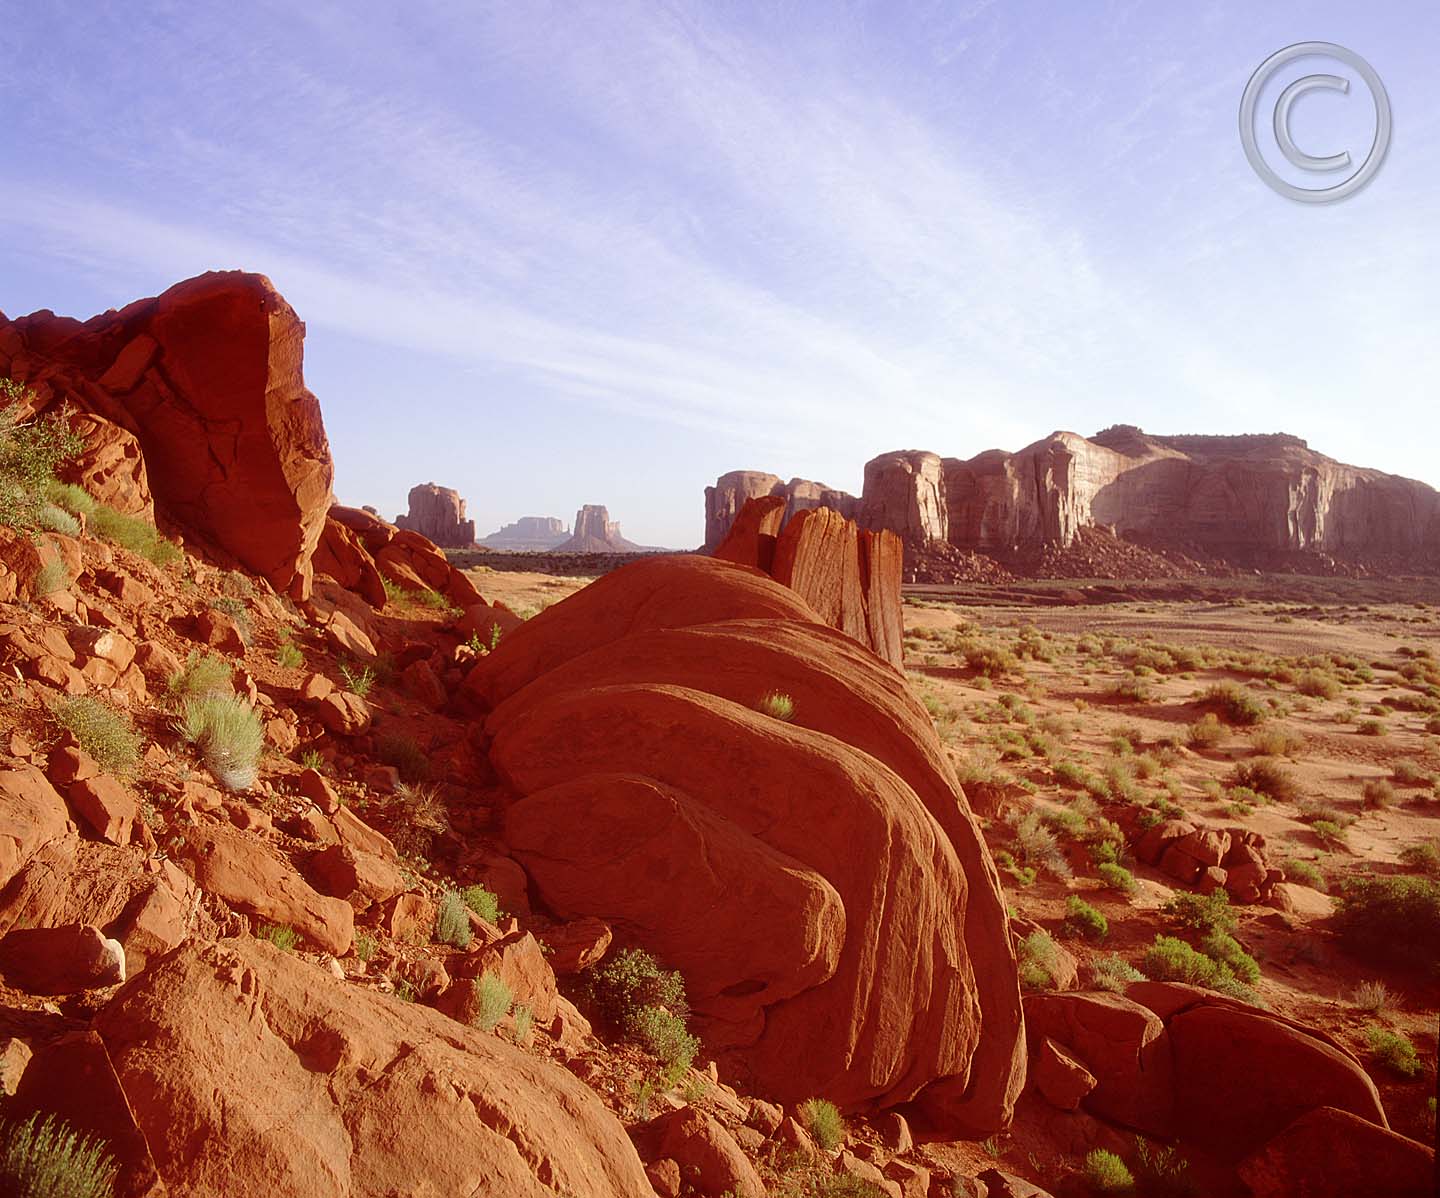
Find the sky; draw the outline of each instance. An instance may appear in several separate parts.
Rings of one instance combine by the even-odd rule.
[[[525,514],[572,518],[580,504],[603,503],[633,541],[684,548],[703,541],[703,488],[729,469],[760,469],[858,491],[866,459],[912,447],[959,457],[1126,422],[1156,433],[1294,432],[1328,455],[1440,485],[1440,69],[1440,5],[1433,3],[1175,3],[1171,0],[787,0],[332,3],[0,2],[0,310],[13,317],[42,307],[83,319],[212,268],[266,273],[306,321],[306,379],[322,403],[340,501],[397,514],[411,485],[431,481],[460,490],[482,536]],[[1336,42],[1363,56],[1382,78],[1395,119],[1388,157],[1367,188],[1339,204],[1297,204],[1265,186],[1241,150],[1237,114],[1247,79],[1277,49],[1309,39]],[[1376,109],[1359,82],[1349,93],[1311,92],[1293,106],[1291,132],[1306,153],[1365,155]],[[1302,62],[1263,93],[1266,115],[1286,82],[1312,70]]]

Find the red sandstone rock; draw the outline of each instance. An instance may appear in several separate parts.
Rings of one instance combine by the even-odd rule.
[[[475,521],[465,519],[465,502],[455,490],[438,486],[432,482],[413,487],[408,494],[409,513],[396,517],[395,524],[398,528],[419,533],[440,547],[467,548],[475,542]]]
[[[712,552],[717,559],[755,567],[768,574],[773,571],[775,544],[779,536],[785,513],[785,499],[780,496],[765,496],[748,500],[740,510],[724,539]]]
[[[682,629],[663,625],[723,604],[736,615],[787,611],[786,589],[727,563],[674,556],[618,570],[529,622],[476,667],[491,698],[514,694],[490,716],[491,761],[524,799],[507,812],[506,837],[554,912],[623,920],[645,944],[683,972],[709,1039],[781,1097],[902,1100],[921,1091],[949,1126],[999,1127],[1023,1077],[1013,959],[994,870],[927,717],[896,674],[842,635],[801,619],[738,620]],[[784,725],[752,709],[775,686],[795,697],[796,720]],[[633,886],[640,860],[675,885]],[[885,927],[903,909],[907,931],[897,939]],[[745,911],[738,924],[715,919],[716,910]],[[881,855],[855,851],[858,842],[888,846]],[[619,627],[631,635],[605,644],[605,630]],[[756,919],[774,931],[764,938],[752,934]],[[808,813],[812,794],[825,813]]]
[[[356,592],[377,609],[385,607],[387,599],[381,574],[357,534],[332,517],[328,515],[312,561],[316,575],[327,575],[346,588]]]
[[[123,846],[130,842],[132,828],[139,817],[139,808],[135,799],[122,783],[110,776],[101,774],[78,781],[69,787],[67,794],[71,804],[96,834],[114,844]]]
[[[0,886],[7,884],[42,847],[64,835],[70,823],[65,803],[38,769],[25,767],[0,771]]]
[[[72,925],[63,927],[20,928],[9,931],[0,941],[0,971],[10,985],[34,994],[60,995],[122,983],[126,976],[125,951],[118,941],[106,938],[96,926]]]
[[[1431,1194],[1437,1179],[1434,1149],[1388,1130],[1349,1111],[1323,1105],[1299,1117],[1238,1165],[1238,1174],[1255,1198],[1416,1198]]]
[[[623,1128],[594,1094],[565,1071],[494,1036],[465,1028],[439,1013],[333,980],[311,965],[256,941],[187,946],[139,975],[95,1022],[170,1194],[264,1194],[272,1198],[383,1198],[416,1192],[417,1178],[436,1194],[503,1194],[527,1198],[562,1192],[592,1198],[651,1198],[651,1187]]]
[[[373,903],[387,902],[407,889],[408,883],[397,867],[382,857],[341,844],[335,844],[321,851],[311,861],[309,871],[320,893],[347,900],[356,910],[364,910]]]
[[[1063,1110],[1076,1110],[1081,1102],[1097,1085],[1097,1078],[1065,1049],[1047,1036],[1042,1041],[1032,1068],[1031,1078],[1043,1096],[1056,1107]]]
[[[737,1198],[764,1198],[766,1191],[757,1172],[731,1136],[714,1118],[695,1108],[688,1106],[656,1120],[661,1155],[678,1163],[683,1180],[699,1194],[713,1196],[732,1194]]]
[[[612,929],[602,920],[591,917],[585,917],[545,929],[540,937],[551,951],[548,960],[555,973],[561,975],[577,973],[599,962],[612,942]]]
[[[316,715],[327,730],[340,735],[359,735],[370,727],[371,713],[368,705],[363,698],[352,693],[343,691],[334,691],[316,705]]]

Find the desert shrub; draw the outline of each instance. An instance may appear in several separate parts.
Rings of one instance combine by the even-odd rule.
[[[1327,880],[1317,866],[1310,862],[1297,859],[1288,859],[1279,864],[1288,880],[1295,881],[1323,892],[1329,889]]]
[[[1106,917],[1092,905],[1077,896],[1073,895],[1067,899],[1066,916],[1063,927],[1068,934],[1095,941],[1103,940],[1108,934],[1109,929]]]
[[[1366,1040],[1376,1063],[1403,1077],[1412,1078],[1418,1075],[1422,1069],[1415,1047],[1406,1037],[1379,1027],[1370,1027],[1366,1033]]]
[[[699,1039],[688,1032],[683,1018],[662,1006],[649,1005],[642,1008],[635,1019],[633,1034],[642,1046],[659,1060],[662,1066],[662,1081],[672,1086],[691,1068],[700,1045]]]
[[[799,1120],[819,1146],[826,1151],[832,1151],[840,1147],[846,1136],[846,1125],[837,1107],[826,1099],[812,1098],[801,1103],[798,1109]]]
[[[1071,872],[1053,831],[1047,827],[1039,812],[1031,811],[1023,816],[1015,826],[1015,847],[1022,862],[1027,866],[1044,870],[1060,878],[1067,878]]]
[[[289,927],[277,925],[262,925],[256,931],[257,938],[266,940],[283,952],[291,952],[299,941],[299,935],[295,930]]]
[[[1201,706],[1207,708],[1232,725],[1251,726],[1261,723],[1269,714],[1269,706],[1264,700],[1247,689],[1228,682],[1214,685],[1205,690],[1198,700]]]
[[[423,780],[429,772],[429,759],[414,738],[407,735],[392,732],[380,735],[376,748],[377,755],[385,763],[396,767],[402,779],[411,783]]]
[[[1343,943],[1357,955],[1396,964],[1428,968],[1433,972],[1440,961],[1440,882],[1426,878],[1406,876],[1364,877],[1351,880],[1341,894],[1336,924]]]
[[[1342,683],[1332,675],[1318,670],[1307,670],[1296,676],[1295,684],[1296,690],[1301,694],[1309,697],[1330,700],[1337,698],[1343,689]]]
[[[1120,680],[1110,687],[1108,693],[1113,700],[1122,703],[1136,704],[1150,702],[1154,697],[1154,689],[1148,681],[1138,676]]]
[[[1013,854],[1004,849],[995,851],[994,857],[997,867],[1014,881],[1018,887],[1023,888],[1033,884],[1038,879],[1038,872],[1035,868],[1021,865],[1017,862]]]
[[[303,667],[305,663],[305,657],[303,651],[292,641],[288,635],[283,635],[276,648],[275,659],[277,666],[288,669],[294,669]]]
[[[73,580],[63,560],[57,556],[49,560],[37,570],[32,580],[32,589],[35,596],[41,597],[65,590],[70,586]]]
[[[326,768],[326,760],[323,754],[317,749],[312,747],[302,751],[298,759],[300,765],[305,769],[312,769],[320,773],[324,773]]]
[[[489,923],[496,924],[503,916],[497,895],[482,885],[476,884],[463,888],[460,892],[461,899],[470,910]]]
[[[228,790],[247,791],[255,782],[264,742],[263,728],[258,714],[248,702],[236,695],[209,694],[203,697],[184,700],[176,729],[186,741],[196,746],[212,775]]]
[[[1362,803],[1366,808],[1379,809],[1391,806],[1395,800],[1395,792],[1393,786],[1387,781],[1383,779],[1369,779],[1362,785]]]
[[[1382,980],[1372,979],[1358,984],[1352,992],[1351,1001],[1357,1009],[1371,1013],[1379,1013],[1388,1008],[1391,1002],[1391,995],[1388,987]]]
[[[1162,909],[1178,927],[1195,931],[1205,935],[1215,932],[1232,932],[1236,926],[1236,919],[1230,905],[1228,896],[1224,890],[1217,890],[1208,895],[1189,892],[1179,892],[1164,904]]]
[[[443,612],[454,612],[458,610],[450,599],[434,589],[427,588],[416,592],[413,596],[414,601],[421,606]]]
[[[1126,1164],[1116,1153],[1103,1149],[1093,1149],[1086,1155],[1084,1172],[1086,1181],[1093,1191],[1100,1193],[1121,1193],[1134,1190],[1134,1178]]]
[[[1018,973],[1021,983],[1037,990],[1055,986],[1055,972],[1059,959],[1058,947],[1048,932],[1037,930],[1027,935],[1019,945],[1018,960]]]
[[[1252,986],[1260,978],[1260,967],[1253,957],[1249,955],[1233,937],[1227,933],[1216,930],[1206,935],[1200,946],[1202,951],[1213,960],[1225,964],[1240,981]]]
[[[1096,873],[1109,889],[1128,896],[1133,893],[1136,887],[1136,880],[1131,871],[1113,862],[1101,862],[1096,867]]]
[[[1154,980],[1183,982],[1189,984],[1215,988],[1215,983],[1230,970],[1194,948],[1182,939],[1158,934],[1142,960],[1143,973]]]
[[[59,699],[51,708],[51,716],[58,725],[73,734],[81,749],[90,755],[103,770],[120,775],[131,773],[138,763],[142,742],[128,715],[91,696],[74,696]]]
[[[976,673],[993,679],[997,679],[1020,671],[1020,660],[1007,649],[983,642],[967,641],[957,648],[957,653],[964,658],[967,667]]]
[[[1194,1178],[1190,1176],[1188,1159],[1179,1156],[1175,1147],[1155,1144],[1143,1137],[1137,1137],[1135,1144],[1135,1171],[1140,1192],[1150,1198],[1199,1198],[1201,1191]]]
[[[223,614],[233,620],[240,635],[243,644],[247,647],[252,643],[254,630],[253,620],[246,604],[243,600],[229,595],[224,595],[209,600],[208,607],[212,610]]]
[[[1231,783],[1235,786],[1246,787],[1275,801],[1292,801],[1299,795],[1299,786],[1290,770],[1281,764],[1269,758],[1261,758],[1253,761],[1237,763],[1231,775]]]
[[[191,650],[182,668],[167,680],[167,687],[173,699],[185,699],[203,698],[212,695],[228,695],[232,693],[232,679],[233,671],[231,663],[221,656]]]
[[[371,667],[365,666],[357,669],[346,663],[341,663],[338,667],[346,688],[349,692],[361,697],[367,696],[375,683],[375,673]]]
[[[792,696],[779,691],[770,691],[763,696],[757,705],[757,710],[773,718],[786,722],[790,721],[795,716],[795,705]]]
[[[533,1009],[526,1003],[516,1003],[513,1008],[513,1020],[515,1039],[518,1044],[525,1045],[529,1043],[534,1018]]]
[[[1337,821],[1329,819],[1320,818],[1309,822],[1311,830],[1323,845],[1332,848],[1346,847],[1347,843],[1344,827]]]
[[[22,1122],[6,1122],[0,1126],[0,1192],[20,1198],[112,1198],[119,1171],[102,1141],[79,1134],[54,1116],[41,1117],[37,1114]]]
[[[510,1010],[513,999],[513,994],[508,984],[496,974],[488,970],[472,981],[472,995],[473,1013],[470,1019],[473,1025],[484,1031],[492,1031]]]
[[[1226,738],[1228,734],[1224,726],[1214,712],[1209,712],[1188,726],[1186,732],[1186,740],[1194,749],[1205,749],[1212,748]]]
[[[52,480],[43,488],[43,498],[50,504],[72,515],[92,516],[97,508],[97,501],[81,487]]]
[[[1396,784],[1405,785],[1432,786],[1435,782],[1436,776],[1414,761],[1403,760],[1396,763],[1392,770],[1392,779]]]
[[[1250,744],[1256,753],[1265,756],[1277,757],[1281,756],[1292,757],[1296,756],[1303,750],[1305,743],[1304,737],[1291,730],[1276,726],[1255,728],[1249,735]]]
[[[80,523],[77,517],[60,507],[47,503],[40,508],[36,518],[36,524],[40,529],[71,537],[79,537],[81,530]]]
[[[452,889],[444,892],[439,901],[435,929],[435,939],[461,950],[468,949],[473,935],[465,902],[458,891]]]
[[[374,936],[362,931],[357,931],[354,940],[354,954],[361,961],[367,963],[373,959],[378,949],[378,943]]]
[[[656,1005],[673,1011],[685,1008],[683,979],[678,972],[664,970],[649,952],[636,948],[627,948],[618,953],[592,972],[588,987],[589,998],[597,1013],[614,1028],[631,1035],[637,1035],[641,1013],[648,1007]]]
[[[182,551],[172,542],[163,537],[154,525],[140,518],[123,514],[102,504],[97,504],[89,520],[89,529],[104,539],[150,561],[157,566],[168,566],[183,558]]]
[[[1433,878],[1440,879],[1440,842],[1429,840],[1409,845],[1402,849],[1399,855],[1400,861],[1409,868]]]
[[[1386,735],[1388,730],[1386,726],[1380,719],[1367,719],[1358,722],[1356,726],[1358,733],[1365,736],[1382,737]]]
[[[54,470],[83,450],[83,440],[70,430],[68,422],[62,417],[52,416],[26,421],[21,418],[21,405],[30,399],[28,388],[10,379],[0,379],[0,450],[0,524],[26,531],[36,529],[41,511],[47,502],[46,490],[54,482]]]
[[[1118,955],[1112,953],[1092,960],[1087,967],[1092,987],[1115,992],[1123,992],[1127,985],[1133,982],[1146,980],[1146,975]]]
[[[1088,783],[1093,780],[1093,775],[1081,764],[1072,760],[1064,760],[1053,764],[1054,779],[1061,785],[1074,789],[1086,789]]]

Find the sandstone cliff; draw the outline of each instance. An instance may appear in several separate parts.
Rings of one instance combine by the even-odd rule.
[[[475,543],[475,522],[465,518],[465,500],[453,489],[438,486],[432,482],[413,487],[408,495],[409,513],[397,516],[395,524],[398,528],[419,533],[437,545],[446,548],[468,548]]]
[[[1072,547],[1085,529],[1103,529],[1150,547],[1261,567],[1283,555],[1306,554],[1357,562],[1406,562],[1412,567],[1434,567],[1440,554],[1440,494],[1424,483],[1332,460],[1294,436],[1153,436],[1131,426],[1117,426],[1090,438],[1059,431],[1015,453],[991,450],[965,460],[918,451],[889,452],[867,463],[861,499],[837,493],[825,505],[855,516],[862,526],[897,531],[912,551],[944,545],[1021,561],[1038,558],[1046,549]],[[734,471],[706,490],[707,545],[713,548],[724,537],[744,497],[787,491],[775,476]]]
[[[605,553],[637,551],[642,548],[622,537],[618,522],[610,521],[607,508],[600,505],[585,505],[577,512],[573,535],[552,548],[557,552],[594,553]]]
[[[487,548],[520,552],[536,552],[554,549],[570,536],[569,528],[557,517],[548,517],[526,516],[481,539],[478,544]]]

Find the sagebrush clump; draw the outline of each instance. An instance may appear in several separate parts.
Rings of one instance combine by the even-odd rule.
[[[846,1125],[837,1107],[826,1099],[810,1098],[801,1103],[797,1111],[800,1121],[820,1148],[826,1151],[833,1151],[843,1143],[846,1135]]]
[[[143,741],[128,715],[91,696],[72,696],[58,699],[50,710],[56,723],[73,734],[81,749],[92,757],[107,772],[124,775],[133,771],[138,762]]]
[[[243,792],[254,785],[264,744],[264,732],[259,716],[250,704],[238,695],[211,694],[185,700],[176,726],[181,736],[199,750],[206,766],[218,782],[229,790]]]
[[[589,999],[597,1014],[612,1026],[640,1043],[661,1062],[664,1083],[673,1085],[690,1068],[699,1049],[699,1040],[686,1030],[685,1019],[688,1011],[681,974],[663,969],[650,954],[639,948],[624,949],[592,973],[588,987]]]
[[[103,1142],[78,1133],[62,1121],[52,1116],[33,1115],[23,1122],[0,1123],[0,1192],[20,1198],[112,1198],[119,1171]]]

